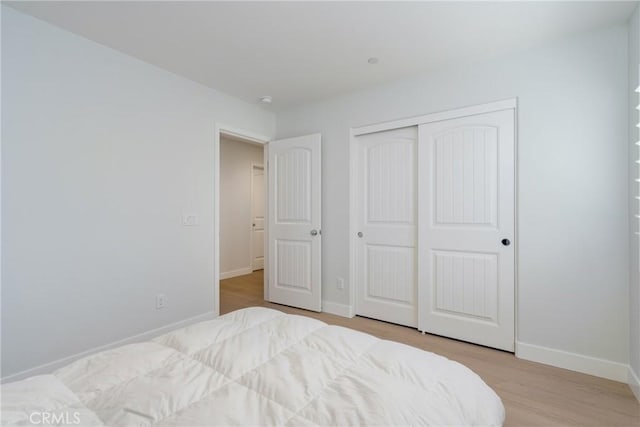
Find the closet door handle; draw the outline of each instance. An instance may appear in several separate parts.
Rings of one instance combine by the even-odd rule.
[[[312,235],[310,236],[314,236],[318,235],[318,231],[316,229],[312,229],[314,230],[311,230],[310,234]]]
[[[512,243],[511,242],[510,240],[505,238],[506,239],[502,239],[501,242],[504,246],[508,246]]]
[[[361,238],[363,237],[363,233],[362,232],[358,232],[357,235],[357,237]]]

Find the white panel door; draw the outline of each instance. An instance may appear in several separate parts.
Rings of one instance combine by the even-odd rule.
[[[416,193],[417,126],[365,135],[357,137],[358,151],[358,227],[356,241],[356,314],[409,326],[417,327],[416,212],[417,206]]]
[[[510,351],[514,351],[514,300],[515,260],[514,256],[515,186],[515,144],[514,109],[505,110],[426,124],[419,126],[419,237],[419,326],[420,330]]]
[[[312,135],[269,142],[268,146],[269,158],[268,166],[269,224],[268,229],[269,251],[269,300],[273,302],[321,312],[321,134]]]
[[[252,270],[259,270],[264,268],[264,222],[265,218],[264,211],[264,191],[265,187],[264,176],[264,170],[262,166],[252,165],[252,191],[251,195],[252,199]]]

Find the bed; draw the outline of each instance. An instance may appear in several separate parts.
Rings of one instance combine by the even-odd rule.
[[[150,341],[127,345],[83,358],[48,375],[37,376],[2,386],[2,425],[46,424],[43,419],[69,425],[165,425],[169,426],[238,425],[328,426],[339,425],[456,425],[502,425],[505,417],[504,407],[496,393],[468,368],[438,355],[338,326],[332,326],[308,317],[291,315],[259,306],[240,310],[160,336]]]

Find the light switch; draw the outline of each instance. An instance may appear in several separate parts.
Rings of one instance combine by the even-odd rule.
[[[183,215],[183,226],[198,226],[199,224],[198,216],[194,214],[185,214],[187,215]]]

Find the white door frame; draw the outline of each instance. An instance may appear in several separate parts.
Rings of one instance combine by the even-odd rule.
[[[349,195],[349,283],[350,313],[352,318],[357,311],[356,302],[356,277],[357,273],[356,256],[356,234],[358,230],[357,206],[358,194],[358,171],[359,167],[357,153],[358,145],[357,136],[378,132],[463,117],[510,109],[515,109],[515,167],[514,224],[514,258],[515,262],[514,295],[515,342],[518,342],[518,252],[518,158],[517,153],[518,141],[517,98],[508,99],[423,115],[357,127],[350,128]]]
[[[258,163],[252,162],[250,167],[251,187],[250,191],[251,203],[251,220],[250,224],[251,229],[249,245],[250,251],[250,267],[253,272],[254,250],[254,231],[253,220],[255,216],[253,210],[254,188],[255,190],[254,181],[254,173],[255,169],[260,169],[264,172],[264,160],[263,163]],[[265,199],[267,198],[265,196],[268,183],[264,182],[263,197]],[[266,227],[263,223],[263,231],[266,237]],[[264,207],[266,207],[266,200],[263,200]],[[264,212],[264,216],[266,220],[267,212]],[[266,254],[264,250],[262,254]],[[266,262],[266,255],[264,259]],[[264,246],[267,247],[266,243]],[[264,271],[264,265],[263,268]]]
[[[227,125],[216,123],[215,128],[213,148],[214,186],[214,204],[213,208],[214,220],[213,230],[214,246],[214,311],[216,315],[220,315],[220,206],[220,142],[221,136],[227,136],[244,140],[250,142],[263,145],[265,147],[264,156],[267,156],[267,145],[271,138],[254,132]],[[268,288],[267,283],[268,278],[265,264],[265,272],[264,285],[265,299],[267,299]],[[268,257],[268,249],[265,244],[265,263]],[[265,199],[267,194],[268,188],[265,186]],[[266,243],[267,231],[265,228],[265,241]],[[265,212],[265,220],[267,217],[267,212]],[[265,173],[266,171],[266,161],[265,163]]]

